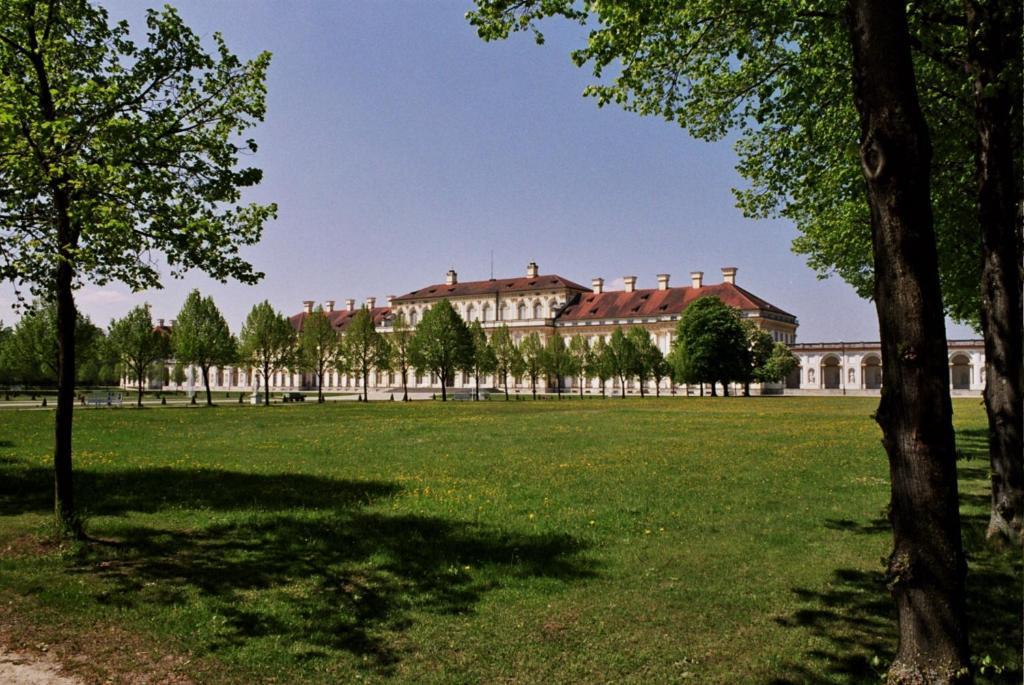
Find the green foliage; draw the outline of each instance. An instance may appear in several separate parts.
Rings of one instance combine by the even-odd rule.
[[[738,312],[714,297],[700,297],[688,306],[678,324],[673,354],[677,380],[681,382],[720,383],[724,386],[730,382],[744,380],[749,377],[750,371],[747,330],[743,326]]]
[[[784,343],[775,343],[769,356],[763,365],[756,370],[756,379],[763,382],[779,382],[785,379],[799,364],[799,360]]]
[[[468,368],[475,377],[478,384],[481,377],[494,372],[497,367],[497,358],[494,350],[489,342],[480,322],[474,320],[469,326],[473,349],[472,361]]]
[[[634,351],[632,363],[631,375],[639,379],[641,396],[645,396],[646,386],[649,380],[655,376],[655,372],[665,359],[651,338],[647,330],[640,326],[633,326],[627,331],[626,336]]]
[[[770,374],[766,368],[775,348],[775,342],[770,333],[760,328],[755,324],[749,321],[742,321],[747,336],[749,371],[747,376],[741,380],[745,382],[756,381],[763,382],[773,380],[766,377],[766,373]]]
[[[384,371],[388,369],[390,361],[390,351],[387,340],[376,329],[373,321],[372,312],[368,309],[364,308],[355,313],[342,337],[338,364],[339,372],[357,374],[361,378],[364,400],[368,398],[368,378],[372,370]]]
[[[411,344],[414,332],[403,313],[397,312],[392,321],[391,332],[388,338],[388,346],[391,355],[390,367],[399,372],[403,388],[403,400],[408,399],[408,374],[412,367],[410,355]]]
[[[580,334],[576,334],[570,339],[568,350],[570,361],[568,369],[568,374],[576,377],[580,384],[580,393],[582,394],[586,379],[589,375],[589,367],[592,362],[593,355],[589,344],[587,338]]]
[[[606,348],[605,355],[610,375],[618,379],[620,384],[621,396],[626,397],[626,380],[634,376],[639,365],[639,352],[631,338],[627,336],[623,329],[617,328],[611,335]]]
[[[606,391],[606,382],[614,375],[613,370],[613,365],[609,348],[603,337],[598,337],[591,348],[591,355],[587,365],[586,372],[589,377],[597,378],[600,384],[603,397]]]
[[[83,0],[58,2],[0,2],[0,177],[0,213],[0,279],[27,283],[36,294],[50,293],[54,285],[55,265],[63,258],[79,282],[120,280],[137,289],[159,286],[159,273],[151,254],[162,253],[174,276],[198,267],[218,279],[235,278],[251,284],[261,276],[239,256],[239,247],[257,243],[264,223],[275,215],[275,205],[239,205],[240,189],[258,184],[263,174],[256,168],[237,168],[241,157],[257,151],[255,142],[238,136],[264,117],[267,52],[245,63],[230,52],[219,34],[214,34],[215,54],[209,54],[171,6],[147,12],[147,46],[135,45],[126,22],[110,25],[106,11]]]
[[[295,333],[287,318],[275,311],[268,301],[263,301],[253,307],[247,317],[240,334],[238,355],[240,362],[254,368],[263,381],[264,397],[264,404],[269,407],[269,390],[272,374],[283,370],[294,363]]]
[[[586,44],[571,53],[576,66],[589,66],[596,81],[583,91],[600,105],[615,104],[629,111],[674,122],[699,139],[718,140],[735,131],[739,171],[749,186],[735,190],[739,208],[750,218],[781,217],[793,221],[801,234],[792,245],[822,277],[837,273],[867,299],[872,296],[873,276],[868,208],[858,152],[858,119],[851,96],[850,69],[852,57],[842,11],[833,4],[788,1],[769,4],[747,0],[729,3],[728,12],[715,0],[668,0],[661,2],[554,0],[476,0],[476,10],[467,15],[484,40],[504,39],[512,32],[530,30],[542,41],[537,22],[547,17],[562,17],[588,28]],[[933,136],[932,191],[944,302],[948,313],[957,320],[976,323],[979,315],[979,231],[971,189],[974,172],[973,105],[970,74],[965,68],[964,5],[934,0],[908,7],[919,99]]]
[[[318,306],[302,320],[301,328],[298,335],[298,346],[297,353],[300,368],[314,372],[317,378],[318,400],[323,401],[322,389],[324,376],[327,369],[338,364],[341,348],[340,337],[322,308]]]
[[[535,332],[531,332],[523,338],[518,346],[522,370],[529,378],[531,383],[532,396],[536,399],[537,391],[537,381],[544,368],[544,345],[541,341],[539,334]]]
[[[502,324],[493,332],[491,340],[491,346],[495,354],[495,370],[500,379],[506,395],[508,399],[508,380],[510,376],[516,377],[521,373],[522,359],[506,324]]]
[[[144,383],[154,364],[166,359],[172,353],[169,337],[164,331],[154,327],[148,305],[139,305],[131,310],[123,319],[112,321],[109,328],[109,340],[112,347],[117,352],[126,372],[127,380],[137,382],[138,394],[137,402],[140,407]]]
[[[0,353],[1,361],[12,381],[24,384],[51,384],[56,382],[59,367],[56,305],[38,300],[34,305],[27,310],[14,328],[9,329],[7,342]],[[103,332],[91,322],[88,317],[79,313],[76,322],[76,361],[78,366],[87,367],[79,369],[80,377],[87,382],[95,379],[105,349]]]
[[[442,299],[425,312],[415,331],[410,346],[410,357],[413,367],[423,372],[430,372],[441,381],[442,400],[447,400],[447,385],[453,380],[456,370],[466,368],[471,364],[473,355],[473,344],[469,329],[447,299]]]
[[[180,361],[176,361],[173,368],[170,380],[179,388],[187,382],[187,376],[184,367]]]
[[[177,317],[172,333],[172,342],[176,361],[195,366],[201,371],[207,397],[207,403],[212,404],[209,377],[209,371],[212,366],[222,367],[235,362],[238,357],[237,344],[231,333],[226,321],[211,297],[202,297],[198,290],[193,290],[188,295]]]
[[[556,379],[556,389],[560,397],[562,391],[563,379],[574,374],[575,362],[566,345],[563,337],[558,334],[553,334],[546,340],[541,360],[544,373]]]

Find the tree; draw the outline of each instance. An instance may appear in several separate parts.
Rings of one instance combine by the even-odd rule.
[[[206,406],[213,406],[210,386],[209,373],[212,366],[222,367],[237,360],[237,344],[229,329],[226,321],[211,297],[202,297],[198,290],[192,290],[186,299],[177,317],[172,333],[172,341],[176,361],[194,366],[200,370],[206,393]]]
[[[141,408],[145,382],[154,364],[165,360],[171,352],[171,345],[168,334],[164,330],[154,327],[148,304],[134,307],[123,319],[112,321],[109,328],[109,338],[112,346],[118,353],[125,370],[127,379],[137,383],[137,406]]]
[[[617,328],[610,337],[606,350],[606,356],[611,375],[618,379],[622,398],[626,398],[626,378],[632,378],[638,365],[638,352],[632,341],[621,328]]]
[[[632,375],[638,378],[640,387],[641,398],[645,397],[645,388],[648,381],[652,378],[659,363],[663,360],[663,356],[645,329],[639,326],[633,326],[627,331],[626,335],[634,350]]]
[[[173,368],[171,376],[171,380],[177,387],[180,391],[181,386],[188,380],[183,365],[180,361],[176,361]]]
[[[518,347],[520,357],[522,361],[522,371],[529,377],[531,384],[532,399],[537,399],[537,381],[543,370],[544,344],[542,343],[538,333],[532,332],[523,338]]]
[[[409,324],[403,313],[399,312],[395,316],[392,323],[392,331],[389,337],[389,348],[391,352],[391,367],[399,371],[401,379],[403,392],[402,401],[409,401],[407,386],[408,382],[408,374],[411,367],[410,351],[412,338],[414,333],[413,329]]]
[[[473,348],[473,354],[469,369],[475,376],[475,400],[479,400],[480,377],[495,372],[497,365],[496,355],[490,344],[480,322],[474,320],[469,327]]]
[[[784,343],[776,342],[772,347],[771,351],[764,363],[755,369],[755,379],[760,382],[779,382],[786,378],[799,364],[799,360]]]
[[[5,391],[5,398],[14,382],[14,373],[9,357],[10,347],[9,343],[13,335],[13,330],[3,324],[3,320],[0,320],[0,387],[3,387]]]
[[[442,401],[447,401],[446,388],[453,380],[456,369],[466,368],[469,364],[473,354],[472,341],[468,327],[447,299],[442,299],[425,312],[412,338],[410,349],[410,356],[413,366],[417,369],[430,372],[440,380],[441,384]]]
[[[571,339],[569,344],[568,351],[571,360],[570,367],[570,373],[578,379],[579,383],[579,394],[583,399],[584,389],[589,372],[589,368],[592,362],[592,354],[590,346],[587,339],[580,334],[576,334]]]
[[[170,7],[147,13],[147,46],[137,47],[125,22],[110,25],[106,11],[83,0],[28,0],[0,4],[0,147],[0,186],[4,189],[0,202],[0,278],[28,285],[29,289],[56,302],[60,359],[54,448],[55,512],[62,527],[80,538],[84,535],[74,509],[72,474],[72,425],[75,389],[75,289],[87,281],[122,281],[136,290],[159,286],[160,276],[153,254],[162,254],[174,277],[196,267],[219,279],[235,278],[251,284],[260,277],[239,255],[239,248],[258,241],[263,223],[274,215],[274,205],[238,207],[239,189],[260,182],[259,169],[236,168],[240,155],[257,150],[253,140],[239,141],[241,133],[263,117],[268,53],[244,63],[230,53],[219,34],[213,34],[217,54],[208,54],[197,37]]]
[[[563,380],[566,376],[574,374],[574,359],[570,354],[563,337],[556,334],[549,337],[546,342],[541,360],[544,373],[548,376],[552,376],[556,379],[557,397],[561,400]]]
[[[324,403],[323,390],[324,376],[328,368],[337,365],[341,344],[338,333],[320,306],[302,320],[298,338],[298,355],[301,367],[314,373],[317,379],[318,403]]]
[[[25,384],[49,384],[59,380],[59,342],[57,328],[57,309],[55,304],[37,301],[24,314],[11,333],[7,349],[7,356],[11,374]],[[99,353],[103,338],[102,332],[84,315],[76,314],[75,332],[76,350],[76,368],[84,364]]]
[[[388,369],[390,352],[386,339],[376,331],[371,310],[364,308],[355,313],[342,337],[339,370],[357,374],[362,381],[363,401],[368,401],[368,387],[370,371],[375,369],[379,371]]]
[[[672,377],[673,368],[666,356],[662,355],[659,349],[659,354],[655,361],[652,371],[652,376],[655,382],[656,397],[660,397],[660,385],[663,380]]]
[[[275,311],[267,300],[254,306],[248,315],[239,336],[239,360],[255,370],[257,375],[256,389],[260,388],[258,379],[262,377],[264,389],[264,406],[270,406],[270,390],[272,374],[287,368],[294,361],[295,333],[287,318]]]
[[[611,353],[608,346],[603,337],[598,336],[591,349],[591,357],[587,369],[587,375],[598,379],[601,391],[602,397],[606,397],[606,383],[613,375]]]
[[[519,367],[520,357],[519,352],[506,325],[502,324],[492,333],[491,346],[495,354],[495,368],[503,386],[506,402],[509,398],[508,379],[510,375],[516,376],[515,370]]]
[[[724,395],[728,396],[728,385],[731,381],[746,379],[749,369],[748,338],[737,311],[714,297],[702,297],[689,304],[678,323],[674,345],[679,349],[675,356],[678,377],[685,382],[711,382],[711,395],[716,396],[715,382],[722,383]]]
[[[768,332],[749,321],[743,321],[743,325],[747,336],[748,361],[747,375],[742,378],[744,386],[744,396],[750,396],[749,386],[752,381],[766,382],[767,380],[762,372],[773,354],[775,343],[772,337]]]

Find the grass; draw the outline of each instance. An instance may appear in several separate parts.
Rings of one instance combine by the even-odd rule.
[[[28,650],[47,648],[72,670],[92,680],[225,683],[516,682],[876,683],[895,647],[893,615],[880,564],[891,544],[883,514],[888,496],[887,466],[870,398],[696,398],[597,402],[331,403],[326,405],[90,411],[76,415],[76,491],[97,543],[58,546],[51,533],[50,414],[8,411],[0,415],[0,643]],[[988,511],[983,409],[973,400],[953,400],[957,421],[965,543],[970,551],[969,601],[975,650],[1005,670],[980,682],[1021,682],[1021,555],[991,549],[982,542]]]

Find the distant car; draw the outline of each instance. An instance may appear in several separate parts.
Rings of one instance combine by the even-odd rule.
[[[282,402],[305,402],[305,394],[298,392],[286,392],[282,394]]]

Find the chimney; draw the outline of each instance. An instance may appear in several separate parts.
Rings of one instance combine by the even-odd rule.
[[[721,270],[724,283],[729,284],[735,285],[736,279],[737,267],[723,267]]]
[[[669,284],[670,274],[658,274],[657,276],[658,290],[669,290]]]
[[[303,301],[303,306],[305,313],[310,314],[313,310],[314,301],[310,300],[305,300],[307,301]]]
[[[603,293],[604,278],[600,277],[596,277],[592,279],[592,288],[595,294],[599,294]]]
[[[637,278],[636,276],[624,276],[623,279],[625,292],[634,292],[636,284]]]
[[[176,320],[173,319],[169,321],[169,327],[173,329],[175,325]]]
[[[376,298],[374,297],[368,297],[366,301],[366,308],[371,310],[375,308]]]
[[[354,311],[355,305],[355,300],[350,298],[345,300],[346,304],[346,310],[350,312]]]
[[[395,295],[388,295],[387,298],[387,304],[389,308],[393,308],[393,304],[396,297]]]
[[[330,312],[334,312],[335,300],[327,300],[325,303],[325,311]]]
[[[528,278],[536,278],[538,275],[538,267],[535,261],[531,261],[527,267],[527,274],[526,274]]]
[[[695,271],[690,273],[691,279],[691,285],[694,289],[698,289],[702,287],[703,271]]]
[[[160,318],[162,319],[157,319],[157,323],[158,327],[164,327],[164,325],[165,319],[164,319]]]
[[[446,284],[450,286],[457,284],[457,274],[454,269],[450,269],[446,275]]]

